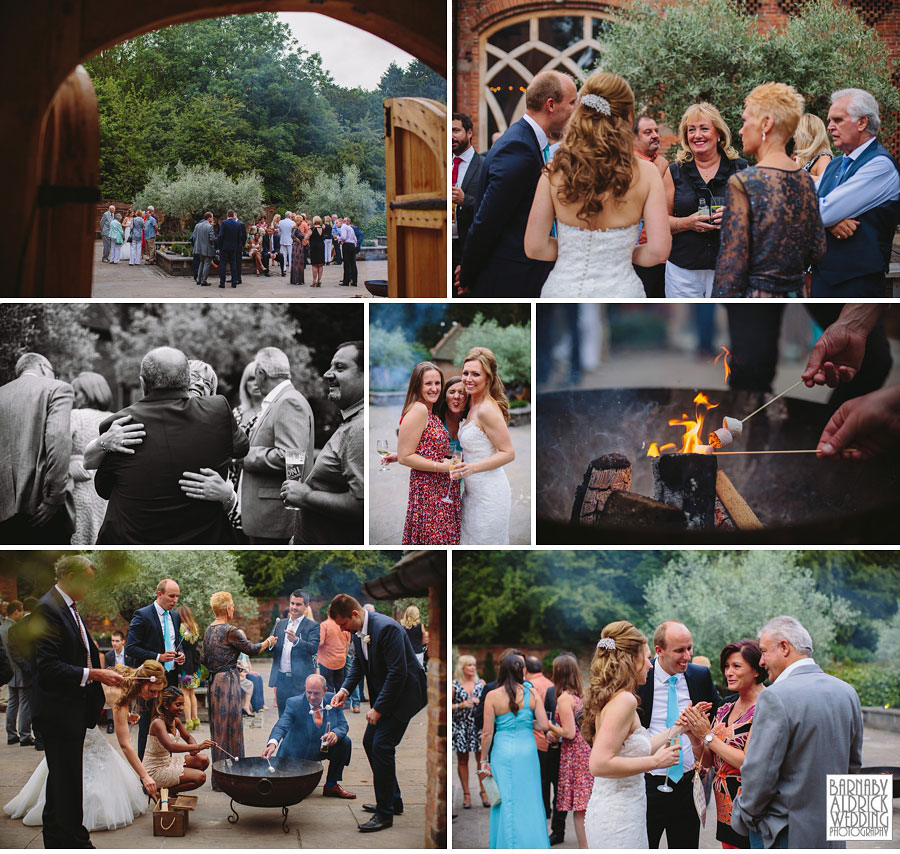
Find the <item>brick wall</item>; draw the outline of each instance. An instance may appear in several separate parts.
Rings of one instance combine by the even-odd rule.
[[[428,723],[426,767],[427,771],[426,794],[426,834],[425,845],[429,848],[446,848],[447,842],[447,682],[446,589],[431,588],[429,598],[428,695]]]

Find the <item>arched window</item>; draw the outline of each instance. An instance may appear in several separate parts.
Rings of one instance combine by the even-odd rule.
[[[571,74],[579,84],[598,63],[604,50],[602,39],[609,24],[608,20],[593,12],[562,15],[549,11],[511,18],[482,33],[480,39],[482,96],[479,107],[480,150],[487,150],[492,134],[502,132],[524,113],[524,92],[533,77],[542,70],[555,69]]]

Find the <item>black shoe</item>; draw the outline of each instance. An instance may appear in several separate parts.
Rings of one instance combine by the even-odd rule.
[[[218,286],[220,289],[224,289],[225,288],[225,284],[223,283]]]
[[[232,283],[231,286],[233,288],[237,288],[238,285],[236,283]]]
[[[367,822],[359,826],[359,831],[365,833],[378,831],[392,827],[392,819],[382,817],[377,814]]]
[[[377,813],[377,804],[363,804],[362,809],[367,812],[373,813]],[[403,814],[403,807],[402,803],[395,806],[393,814],[395,816],[399,816]]]
[[[564,843],[564,833],[552,832],[549,837],[549,844],[552,846]]]
[[[8,736],[7,743],[9,745],[15,744],[19,742],[19,738],[16,734],[16,736]]]
[[[44,751],[44,746],[43,742],[37,740],[34,746],[37,751]]]
[[[19,745],[28,747],[35,745],[35,740],[29,735],[19,741]]]
[[[110,721],[107,726],[107,733],[110,734],[114,733],[115,730],[113,721]]]
[[[207,287],[212,285],[211,284],[207,282],[203,282],[199,284],[203,287]]]

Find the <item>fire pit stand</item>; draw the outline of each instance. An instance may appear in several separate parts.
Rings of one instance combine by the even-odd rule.
[[[239,815],[234,806],[234,799],[230,799],[230,805],[231,814],[227,816],[227,819],[230,824],[236,824],[239,820]],[[283,816],[282,829],[285,834],[289,834],[289,829],[287,824],[288,814],[288,806],[282,806],[281,811]]]

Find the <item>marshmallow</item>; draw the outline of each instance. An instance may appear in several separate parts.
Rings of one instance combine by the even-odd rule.
[[[706,444],[708,445],[698,444],[695,448],[694,453],[704,455],[711,455],[713,450],[712,445]]]
[[[733,436],[739,436],[742,432],[742,421],[735,418],[726,416],[723,420],[723,428],[729,430]]]
[[[708,438],[710,446],[717,449],[729,445],[733,442],[733,435],[727,428],[720,428],[711,433]]]

